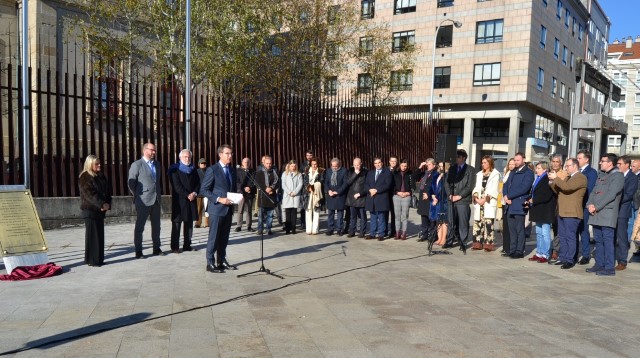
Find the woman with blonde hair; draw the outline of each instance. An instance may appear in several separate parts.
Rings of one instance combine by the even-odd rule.
[[[472,247],[473,250],[483,250],[490,252],[494,250],[494,236],[493,223],[496,217],[497,205],[497,201],[499,190],[500,174],[494,167],[494,160],[490,155],[482,156],[481,165],[482,170],[476,174],[476,179],[475,186],[472,192],[474,207],[474,218],[473,231],[474,241]]]
[[[85,161],[83,170],[79,176],[79,185],[81,204],[80,203],[81,214],[85,221],[85,263],[90,266],[101,266],[104,262],[104,219],[107,211],[110,210],[112,200],[110,186],[106,177],[102,172],[100,160],[95,155],[88,155]]]
[[[319,221],[319,214],[322,209],[324,198],[323,193],[324,169],[319,167],[319,161],[314,157],[310,162],[309,168],[305,172],[303,175],[303,190],[304,194],[303,201],[303,207],[305,211],[305,217],[306,233],[310,235],[315,235],[318,233]]]
[[[296,161],[293,160],[289,161],[281,178],[283,197],[281,205],[285,212],[286,219],[285,222],[285,230],[286,234],[296,234],[296,227],[297,211],[301,206],[301,202],[300,198],[302,193],[303,181],[302,177],[298,170]]]

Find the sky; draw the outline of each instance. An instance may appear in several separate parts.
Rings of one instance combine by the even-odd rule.
[[[640,33],[640,25],[638,22],[638,14],[640,14],[640,0],[598,0],[598,2],[612,23],[609,39],[609,43],[612,43],[616,38],[620,40],[632,36],[634,40]]]

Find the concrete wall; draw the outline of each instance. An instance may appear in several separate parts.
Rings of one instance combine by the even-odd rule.
[[[53,229],[68,226],[74,226],[83,225],[84,221],[80,214],[80,197],[65,197],[63,198],[34,198],[34,200],[43,229]],[[112,206],[112,210],[108,212],[106,219],[106,223],[116,223],[131,222],[135,221],[136,213],[134,204],[131,196],[121,196],[119,197],[113,197]],[[162,216],[164,220],[170,218],[171,210],[171,199],[170,195],[165,195],[162,201]]]

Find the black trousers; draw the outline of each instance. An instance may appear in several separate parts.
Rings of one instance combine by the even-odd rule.
[[[295,208],[285,208],[285,214],[286,218],[285,227],[286,232],[294,231],[295,233],[296,229],[297,209]]]
[[[429,217],[429,215],[421,215],[421,230],[419,236],[419,238],[423,239],[427,238],[428,233],[431,229],[432,223]]]
[[[503,249],[505,253],[510,253],[510,244],[511,242],[510,237],[509,224],[508,215],[503,215],[502,222],[502,230],[501,232],[503,240]]]
[[[88,265],[101,266],[104,262],[104,219],[101,215],[97,217],[85,217],[85,261]]]
[[[179,239],[181,226],[184,224],[183,231],[183,235],[184,241],[183,248],[191,248],[191,243],[193,231],[193,221],[189,220],[190,221],[172,221],[171,240],[171,250],[179,250],[180,244]]]
[[[161,246],[160,235],[161,204],[157,200],[154,205],[148,206],[136,203],[136,210],[137,214],[134,232],[134,244],[136,253],[142,253],[143,248],[142,245],[142,237],[147,218],[150,217],[151,225],[151,234],[154,252],[159,251]]]

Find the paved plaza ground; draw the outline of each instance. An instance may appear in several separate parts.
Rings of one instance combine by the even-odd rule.
[[[455,248],[450,255],[426,256],[426,245],[413,237],[406,241],[387,240],[383,242],[334,236],[284,235],[277,226],[276,235],[264,237],[265,266],[285,279],[261,274],[240,278],[236,276],[260,268],[260,242],[256,234],[233,232],[228,250],[229,260],[239,265],[239,269],[221,274],[205,272],[204,250],[208,229],[195,229],[194,240],[198,251],[151,257],[149,224],[145,231],[145,259],[135,260],[132,243],[133,224],[107,225],[106,264],[100,268],[84,266],[84,227],[46,231],[50,260],[65,268],[65,273],[57,277],[23,282],[0,282],[0,354],[19,357],[65,356],[90,357],[523,357],[637,357],[640,326],[640,263],[631,262],[627,270],[609,278],[586,273],[582,265],[566,271],[556,266],[500,257],[500,253],[470,252],[465,256]],[[169,251],[170,222],[165,220],[162,227],[163,250]],[[412,211],[411,222],[418,223],[420,218]],[[418,231],[417,225],[411,225],[410,234]],[[534,243],[528,242],[529,256]]]

